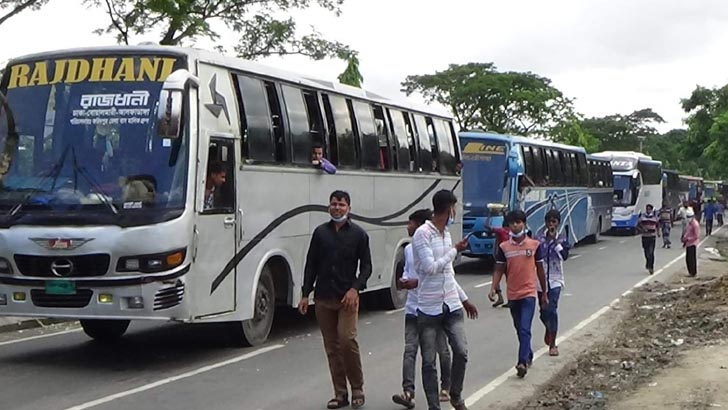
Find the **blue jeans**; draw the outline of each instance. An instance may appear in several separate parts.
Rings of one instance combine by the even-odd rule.
[[[417,316],[409,314],[405,315],[405,348],[403,356],[403,376],[402,382],[403,390],[414,394],[415,390],[415,369],[417,352],[420,344],[417,321]],[[450,385],[452,361],[449,348],[447,342],[447,338],[444,332],[440,332],[437,338],[437,347],[441,373],[441,389],[450,391]]]
[[[467,361],[467,343],[464,326],[464,313],[462,308],[452,312],[445,306],[443,306],[443,314],[432,316],[418,311],[417,321],[422,358],[422,375],[424,388],[429,410],[440,410],[437,367],[436,363],[438,348],[438,334],[444,332],[452,349],[452,361],[450,395],[452,405],[464,403],[462,392]]]
[[[548,292],[548,305],[545,309],[541,308],[540,313],[540,319],[545,326],[547,331],[551,333],[555,336],[558,330],[558,315],[557,310],[561,291],[561,287],[556,287],[554,288],[550,288]],[[538,300],[540,300],[542,293],[538,292]]]
[[[531,327],[533,318],[535,311],[536,297],[527,297],[527,298],[509,301],[509,305],[511,314],[518,338],[519,343],[518,358],[517,364],[531,364],[533,357],[533,353],[531,347]]]

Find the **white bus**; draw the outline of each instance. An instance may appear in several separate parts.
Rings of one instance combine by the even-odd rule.
[[[132,319],[152,319],[188,322],[227,322],[236,342],[253,346],[267,340],[276,306],[295,306],[300,298],[305,258],[314,227],[328,220],[328,195],[338,188],[351,193],[353,219],[369,233],[373,267],[367,290],[388,308],[401,307],[404,295],[393,286],[402,269],[408,213],[430,206],[432,194],[440,189],[452,190],[461,198],[458,139],[448,115],[394,101],[360,89],[306,77],[200,50],[151,46],[126,46],[59,51],[26,56],[9,61],[0,85],[0,143],[5,148],[0,163],[0,315],[78,318],[87,334],[102,341],[122,336]],[[205,207],[208,164],[226,169],[227,181],[216,190],[214,207]],[[312,144],[322,144],[328,158],[339,168],[333,176],[311,167]],[[461,224],[454,225],[453,238],[461,236]]]
[[[653,160],[650,156],[641,153],[629,151],[606,151],[593,154],[594,157],[610,160],[614,178],[614,205],[612,219],[612,228],[616,230],[625,230],[634,232],[637,226],[639,214],[645,210],[646,205],[651,204],[658,210],[662,205],[662,162]]]

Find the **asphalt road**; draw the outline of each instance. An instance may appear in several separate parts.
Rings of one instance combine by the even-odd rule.
[[[82,332],[74,331],[33,339],[35,331],[0,335],[0,410],[84,409],[233,410],[321,409],[333,393],[319,331],[312,317],[302,318],[292,311],[279,312],[269,343],[261,347],[245,349],[229,348],[223,327],[216,325],[197,325],[133,323],[124,340],[111,347],[92,342]],[[594,313],[647,276],[639,237],[603,237],[598,244],[575,247],[565,266],[567,286],[562,292],[560,319],[562,333]],[[469,359],[464,396],[469,396],[515,365],[517,339],[507,309],[491,307],[487,297],[492,270],[481,261],[465,260],[457,269],[459,282],[480,309],[480,319],[467,321]],[[368,409],[395,409],[399,407],[391,402],[391,395],[400,391],[404,320],[402,311],[362,311],[360,318],[359,335],[365,378]],[[681,248],[660,249],[656,249],[656,269],[660,268],[680,255]],[[543,325],[534,319],[534,351],[542,347]],[[418,408],[425,408],[418,371]],[[684,266],[681,260],[674,268]]]

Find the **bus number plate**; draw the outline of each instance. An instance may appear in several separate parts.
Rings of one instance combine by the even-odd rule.
[[[68,280],[54,280],[46,282],[46,293],[50,295],[72,295],[76,294],[76,289],[75,282]]]

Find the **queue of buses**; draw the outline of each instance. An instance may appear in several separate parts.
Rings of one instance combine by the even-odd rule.
[[[314,228],[327,220],[328,193],[341,188],[351,193],[352,218],[369,233],[373,267],[366,298],[388,309],[402,306],[406,296],[394,286],[402,272],[408,214],[431,205],[432,193],[446,188],[458,195],[461,219],[450,228],[454,239],[470,233],[468,256],[485,258],[494,255],[494,228],[502,225],[505,212],[519,208],[527,213],[530,232],[542,229],[545,211],[559,209],[563,227],[571,242],[595,242],[607,229],[634,229],[638,213],[649,203],[659,206],[665,196],[674,204],[709,187],[709,183],[662,169],[661,163],[637,152],[588,153],[582,148],[527,138],[480,132],[457,132],[449,113],[390,99],[356,88],[291,73],[197,49],[153,46],[123,46],[56,51],[11,59],[0,83],[0,315],[79,319],[86,334],[101,341],[122,337],[131,320],[148,319],[187,322],[225,322],[234,342],[254,346],[267,340],[276,308],[295,306],[300,297],[306,253]],[[208,168],[210,163],[223,164],[228,178],[216,191],[216,204],[207,206]],[[310,165],[312,144],[323,145],[326,157],[339,168],[335,175],[325,175]]]

